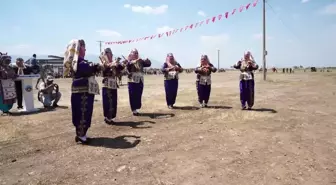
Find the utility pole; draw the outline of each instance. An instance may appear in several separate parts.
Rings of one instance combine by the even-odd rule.
[[[217,49],[218,59],[218,69],[217,67],[218,71],[220,67],[220,51],[221,50]]]
[[[99,42],[100,50],[100,54],[102,51],[102,43],[105,41],[96,41]]]
[[[267,71],[266,64],[266,57],[267,53],[266,48],[266,0],[263,0],[263,55],[262,53],[263,59],[263,80],[266,81],[266,69]]]

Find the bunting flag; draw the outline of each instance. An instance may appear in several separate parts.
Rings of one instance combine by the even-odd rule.
[[[200,27],[205,24],[214,23],[222,20],[223,16],[224,17],[227,19],[231,16],[238,12],[236,8],[229,12],[229,11],[222,14],[220,14],[199,22],[187,25],[178,29],[171,30],[164,33],[154,34],[150,36],[142,37],[140,38],[127,40],[119,41],[105,42],[106,45],[117,44],[125,44],[142,41],[151,40],[157,38],[161,38],[165,36],[168,37],[172,36],[175,34],[186,31],[194,29],[198,27]],[[247,5],[243,5],[239,7],[238,11],[241,12],[245,11],[243,10],[248,10],[251,6],[255,8],[258,3],[258,0],[256,0],[252,3],[248,3]]]

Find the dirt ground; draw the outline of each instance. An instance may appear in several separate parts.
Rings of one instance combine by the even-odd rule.
[[[0,184],[83,184],[109,185],[113,184],[124,185],[220,185],[294,185],[298,184],[311,185],[321,185],[336,184],[336,73],[323,73],[297,72],[293,74],[268,74],[268,80],[264,83],[261,72],[256,74],[256,93],[255,110],[249,111],[240,110],[237,72],[226,72],[213,75],[213,83],[210,103],[212,107],[204,109],[198,108],[194,74],[184,74],[180,76],[179,92],[176,105],[180,109],[170,110],[166,107],[162,76],[146,76],[142,112],[147,114],[141,117],[132,116],[129,106],[127,86],[123,86],[119,89],[117,125],[106,125],[103,120],[101,97],[97,95],[92,123],[88,135],[94,139],[89,147],[74,142],[75,132],[71,120],[70,99],[70,80],[57,80],[63,94],[59,109],[52,111],[41,111],[37,114],[25,115],[15,114],[11,116],[0,117]]]

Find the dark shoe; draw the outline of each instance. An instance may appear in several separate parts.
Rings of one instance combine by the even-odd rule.
[[[23,106],[18,106],[17,108],[18,110],[23,109]]]
[[[252,110],[252,107],[248,107],[248,110]]]
[[[205,102],[204,107],[208,107],[207,102],[206,104]]]
[[[59,107],[60,106],[56,103],[55,103],[51,106],[55,107]]]
[[[106,118],[104,118],[105,123],[109,125],[113,125],[114,123],[114,121],[113,120],[109,120]]]
[[[78,142],[76,143],[80,142],[82,144],[88,144],[89,143],[89,139],[88,137],[85,141],[81,139],[77,136],[75,138],[75,142]]]
[[[140,115],[138,111],[134,110],[135,111],[132,111],[134,116],[139,116]]]
[[[246,110],[246,106],[244,106],[243,105],[242,110]]]

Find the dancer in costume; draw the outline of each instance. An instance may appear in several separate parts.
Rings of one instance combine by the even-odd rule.
[[[100,57],[100,59],[102,63],[103,69],[102,73],[103,75],[103,79],[102,84],[103,82],[102,94],[104,117],[104,119],[105,123],[110,124],[114,124],[113,120],[116,116],[117,112],[117,102],[118,96],[117,89],[118,87],[117,78],[120,73],[124,68],[123,64],[122,66],[118,61],[113,62],[113,54],[110,48],[106,48],[102,53]]]
[[[17,76],[15,72],[10,65],[11,61],[11,57],[6,54],[4,54],[0,53],[0,111],[1,111],[6,114],[10,114],[10,112],[9,112],[12,108],[16,100],[16,93],[15,84],[14,80]]]
[[[178,89],[178,85],[179,75],[177,75],[183,71],[183,70],[179,63],[177,63],[172,53],[168,53],[166,58],[166,62],[164,63],[162,67],[162,71],[164,74],[164,84],[166,96],[166,102],[169,109],[173,109],[175,107],[173,107],[175,103],[177,95]]]
[[[128,86],[129,96],[130,106],[134,116],[140,115],[139,114],[138,110],[141,108],[142,104],[142,96],[144,84],[144,80],[143,73],[144,73],[143,68],[146,67],[150,67],[152,62],[148,59],[142,60],[144,59],[139,58],[139,54],[137,49],[133,49],[131,52],[127,61],[127,69],[129,73],[128,78]]]
[[[211,91],[211,73],[215,73],[217,70],[210,62],[208,56],[206,55],[202,55],[201,58],[200,65],[195,69],[195,73],[197,74],[196,86],[198,95],[198,100],[202,108],[207,106],[210,97]]]
[[[88,62],[84,60],[85,54],[85,44],[84,40],[72,40],[68,45],[65,53],[64,62],[64,68],[70,68],[65,70],[70,71],[73,76],[71,100],[72,114],[72,120],[73,124],[76,128],[76,134],[75,141],[85,144],[89,141],[86,134],[91,124],[92,115],[93,111],[94,97],[99,94],[99,86],[95,78],[95,74],[99,72],[99,64],[95,64]]]
[[[251,53],[252,52],[247,51],[244,55],[244,58],[237,62],[233,67],[237,69],[240,69],[241,72],[240,77],[240,98],[242,109],[242,110],[246,109],[246,102],[249,110],[251,110],[254,104],[254,88],[255,84],[254,79],[254,75],[253,70],[257,70],[258,66],[255,61]]]

